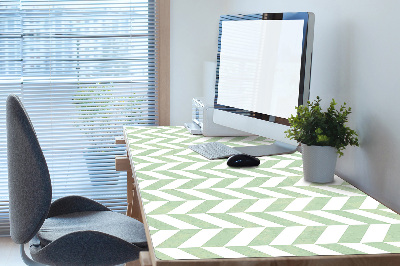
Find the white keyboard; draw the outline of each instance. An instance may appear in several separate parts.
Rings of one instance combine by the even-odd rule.
[[[207,143],[189,146],[189,148],[207,158],[211,160],[216,159],[227,158],[233,155],[239,154],[243,154],[240,152],[221,143],[215,142],[209,142],[211,143]]]

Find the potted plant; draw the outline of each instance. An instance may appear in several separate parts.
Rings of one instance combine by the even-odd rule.
[[[322,111],[320,104],[321,100],[318,96],[314,102],[308,102],[308,106],[302,106],[296,107],[297,115],[289,117],[290,129],[285,132],[287,137],[295,140],[302,144],[303,165],[304,177],[306,181],[321,183],[328,183],[333,181],[337,158],[343,155],[343,151],[347,145],[359,146],[357,133],[345,125],[348,121],[348,116],[351,112],[351,108],[346,106],[346,102],[341,106],[339,110],[335,110],[336,103],[333,98],[326,112]]]
[[[118,97],[118,92],[114,93],[114,84],[104,84],[98,83],[90,85],[81,84],[72,99],[77,108],[79,119],[76,124],[88,139],[88,143],[84,148],[83,156],[87,165],[88,173],[93,185],[102,185],[103,183],[109,185],[118,185],[118,178],[112,178],[103,181],[99,181],[103,175],[111,176],[109,172],[109,166],[103,162],[113,160],[116,152],[122,155],[126,152],[124,146],[118,146],[114,144],[114,136],[115,132],[113,129],[117,122],[121,122],[122,119],[129,120],[128,115],[132,107],[128,105],[124,105],[123,102],[128,100],[132,97]],[[100,131],[105,135],[99,136]],[[111,175],[117,176],[117,172]]]

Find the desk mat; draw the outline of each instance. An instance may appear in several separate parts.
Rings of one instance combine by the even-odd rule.
[[[303,180],[301,153],[266,157],[261,157],[260,167],[236,169],[227,167],[226,160],[208,160],[186,147],[190,145],[206,142],[218,141],[232,147],[264,144],[269,142],[265,138],[253,136],[249,137],[207,137],[190,135],[184,127],[125,127],[125,134],[139,187],[156,257],[161,260],[293,256],[366,254],[400,253],[400,216],[353,186],[336,176],[334,182],[329,184],[312,184]]]

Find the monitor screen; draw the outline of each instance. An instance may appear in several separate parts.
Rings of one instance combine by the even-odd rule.
[[[250,20],[246,21],[222,21],[222,28],[220,66],[217,103],[223,105],[264,114],[286,118],[293,114],[298,103],[303,35],[304,20]]]
[[[289,12],[287,13],[269,13],[246,15],[231,15],[221,16],[217,61],[214,112],[213,119],[215,123],[243,131],[273,139],[286,144],[297,145],[295,141],[287,139],[285,133],[289,125],[287,118],[296,112],[295,107],[306,103],[309,98],[314,24],[314,14],[310,12]]]

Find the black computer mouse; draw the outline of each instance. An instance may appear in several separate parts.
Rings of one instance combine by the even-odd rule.
[[[233,167],[244,167],[257,166],[260,164],[260,160],[257,158],[250,155],[244,154],[236,154],[238,155],[233,155],[230,157],[229,157],[227,161],[227,165]]]

